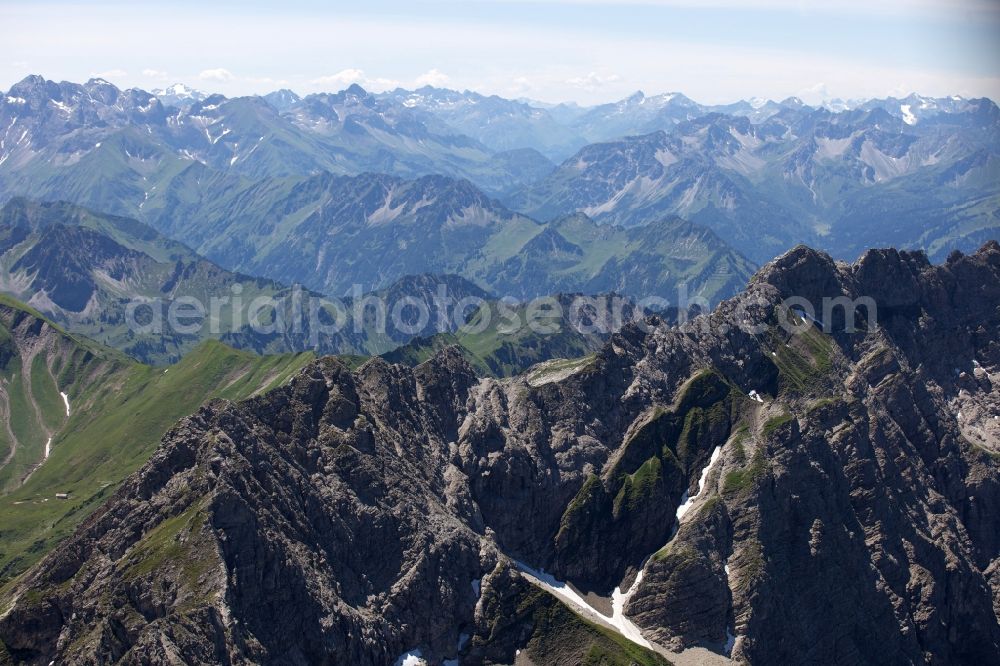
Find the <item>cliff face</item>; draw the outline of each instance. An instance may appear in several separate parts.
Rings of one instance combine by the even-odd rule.
[[[333,359],[318,360],[283,388],[242,403],[214,402],[172,429],[153,458],[62,546],[6,591],[0,634],[9,661],[77,663],[225,662],[386,664],[415,649],[428,661],[513,662],[517,649],[538,663],[578,663],[604,653],[614,662],[658,663],[659,656],[622,639],[625,634],[659,652],[698,646],[750,663],[998,664],[1000,650],[1000,245],[932,267],[922,255],[873,250],[851,267],[801,247],[764,267],[744,293],[680,328],[633,326],[616,335],[594,358],[545,364],[511,380],[481,380],[452,348],[412,370],[375,359],[352,373]],[[574,615],[525,581],[551,580],[541,569],[590,597],[596,609]],[[878,325],[859,314],[854,332],[845,332],[843,310],[823,313],[823,297],[873,298]],[[832,316],[832,333],[792,313],[800,332],[791,335],[777,324],[791,295],[819,321]]]

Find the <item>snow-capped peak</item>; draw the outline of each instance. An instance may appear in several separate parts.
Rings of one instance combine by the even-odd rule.
[[[197,92],[181,83],[177,83],[168,87],[164,92],[167,94],[173,95],[184,98],[189,98],[194,96]]]
[[[176,83],[164,89],[155,89],[151,92],[155,97],[159,98],[162,103],[167,106],[187,106],[195,102],[201,101],[209,97],[205,93],[189,87],[182,83]]]

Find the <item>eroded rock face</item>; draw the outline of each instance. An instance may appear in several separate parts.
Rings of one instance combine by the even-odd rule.
[[[416,648],[431,662],[462,656],[467,663],[512,660],[518,648],[541,661],[571,657],[539,638],[538,618],[559,616],[544,599],[530,598],[510,560],[518,560],[602,597],[634,585],[623,609],[651,643],[670,648],[702,645],[749,663],[877,663],[988,664],[1000,661],[1000,473],[992,420],[1000,411],[1000,246],[992,242],[975,254],[932,267],[921,255],[875,250],[849,267],[802,247],[763,268],[745,293],[677,329],[651,323],[622,330],[594,358],[564,368],[553,366],[509,380],[478,379],[456,350],[447,350],[414,370],[374,360],[352,373],[334,359],[319,360],[284,387],[244,403],[213,402],[169,432],[156,455],[68,540],[12,588],[13,604],[0,620],[0,638],[13,662],[185,662],[385,664]],[[776,325],[788,296],[800,296],[822,314],[823,297],[873,298],[878,321],[857,319],[854,333],[808,323],[795,335]],[[596,636],[561,624],[552,635]]]

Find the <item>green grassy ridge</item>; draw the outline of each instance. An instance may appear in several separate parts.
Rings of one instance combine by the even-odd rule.
[[[67,421],[64,405],[57,391],[51,396],[56,380],[47,386],[42,403],[62,414],[63,425],[54,432],[50,457],[32,473],[24,485],[0,497],[0,580],[23,571],[67,535],[114,491],[118,484],[147,460],[164,434],[176,421],[196,411],[205,401],[214,398],[239,400],[282,384],[316,357],[311,352],[270,356],[261,356],[233,349],[216,341],[206,341],[172,367],[156,368],[121,359],[117,353],[97,347],[98,355],[75,346],[70,338],[64,364],[56,369],[62,389],[70,395],[72,412]],[[73,364],[74,357],[86,359],[90,365]],[[55,493],[69,493],[69,500],[57,500]]]
[[[749,465],[728,471],[723,478],[723,485],[722,494],[727,495],[740,493],[752,487],[755,482],[763,476],[767,468],[762,451],[758,449],[753,455]]]
[[[75,347],[72,353],[84,355],[88,354],[117,362],[130,363],[135,362],[119,350],[106,346],[86,336],[69,331],[60,324],[41,312],[8,294],[0,293],[0,310],[6,308],[17,318],[26,316],[43,321],[64,339]],[[5,345],[11,340],[11,332],[4,326],[0,324],[0,359]],[[60,382],[62,377],[60,372]]]
[[[21,357],[13,357],[0,371],[0,379],[3,383],[7,398],[9,425],[17,445],[13,458],[0,469],[0,493],[15,487],[43,455],[48,432],[54,432],[65,419],[65,414],[61,399],[55,389],[54,381],[48,373],[43,358],[36,356],[26,376]],[[13,442],[7,441],[4,457],[9,453]],[[52,398],[52,392],[59,401],[58,406]],[[48,382],[43,381],[43,375],[47,378]],[[6,427],[3,431],[6,440]]]
[[[458,347],[463,356],[478,373],[483,376],[495,376],[489,364],[467,348],[459,337],[452,333],[440,333],[432,336],[415,338],[408,343],[388,352],[381,354],[381,358],[391,363],[397,363],[414,367],[428,361],[441,351],[452,346]]]
[[[613,512],[616,517],[627,512],[636,512],[644,502],[648,501],[654,496],[654,486],[662,479],[662,463],[659,457],[652,456],[634,473],[626,476],[615,498]]]
[[[0,302],[0,340],[0,381],[3,385],[8,418],[5,427],[0,428],[4,459],[10,451],[12,434],[17,444],[17,450],[10,462],[0,469],[0,494],[12,490],[35,469],[44,456],[45,445],[50,435],[55,436],[67,422],[65,406],[59,393],[62,389],[71,394],[80,386],[99,383],[128,363],[121,355],[70,335],[31,308],[9,298],[2,298]],[[35,342],[42,344],[43,352],[22,354],[13,335],[15,328],[23,335],[37,337]]]
[[[786,338],[779,333],[776,325],[772,326],[768,334],[768,345],[772,351],[771,360],[778,370],[779,382],[779,390],[799,394],[823,392],[827,385],[833,365],[835,342],[811,323]],[[796,315],[790,314],[792,325],[802,326],[805,322]],[[775,317],[782,316],[775,312]]]
[[[733,412],[733,404],[746,398],[715,370],[704,369],[697,372],[683,384],[672,406],[655,408],[645,423],[634,432],[623,444],[623,452],[607,475],[609,479],[632,473],[652,455],[658,455],[666,466],[688,466],[690,453],[694,450],[694,441],[705,432],[705,428],[715,425],[722,419],[730,420]]]
[[[492,375],[504,377],[519,374],[535,364],[555,358],[578,358],[597,351],[603,344],[603,339],[600,335],[577,332],[565,319],[545,319],[542,323],[555,323],[559,329],[550,333],[540,333],[529,327],[527,307],[522,304],[508,307],[509,317],[516,317],[517,326],[509,326],[497,303],[488,303],[470,317],[465,330],[461,329],[455,334],[459,344],[488,367]],[[483,327],[483,317],[490,315],[489,324]]]
[[[507,326],[508,322],[499,312],[498,302],[490,301],[470,315],[465,327],[454,332],[441,333],[426,337],[418,337],[403,345],[381,355],[386,361],[414,366],[427,360],[446,347],[457,346],[470,364],[481,376],[500,377],[513,377],[540,363],[563,359],[567,365],[572,365],[597,351],[604,343],[603,335],[582,333],[573,329],[567,321],[557,320],[559,330],[548,334],[534,331],[527,324],[526,305],[506,306],[511,317],[516,317],[518,326]],[[490,309],[488,322],[484,322],[486,309]]]
[[[586,479],[574,497],[567,506],[560,519],[560,527],[554,539],[557,549],[571,546],[577,542],[581,525],[586,525],[597,516],[605,512],[608,504],[608,495],[599,476],[591,473]]]
[[[766,421],[761,430],[763,436],[766,438],[773,436],[777,430],[794,419],[793,415],[787,412],[782,413],[782,414],[772,417]]]
[[[594,543],[594,529],[603,530],[601,538],[613,540],[625,536],[615,531],[627,530],[633,521],[669,528],[673,522],[673,510],[669,506],[672,491],[678,496],[680,486],[687,487],[696,462],[705,461],[715,447],[725,445],[743,419],[742,405],[751,401],[714,369],[703,369],[693,374],[680,388],[672,406],[654,408],[646,414],[646,420],[627,437],[618,456],[600,476],[590,475],[564,510],[554,545],[561,562],[575,561],[577,544]]]

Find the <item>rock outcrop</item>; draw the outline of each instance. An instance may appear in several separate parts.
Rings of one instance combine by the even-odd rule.
[[[1000,664],[1000,477],[997,417],[1000,413],[1000,245],[993,243],[934,267],[920,254],[872,250],[851,266],[801,247],[764,267],[743,294],[678,328],[652,320],[623,329],[594,358],[545,366],[509,380],[479,379],[456,349],[447,349],[414,370],[375,359],[352,372],[332,358],[317,361],[281,389],[242,403],[216,401],[174,427],[151,460],[64,544],[7,590],[0,625],[5,660],[29,663],[322,663],[389,664],[417,649],[427,662],[511,663],[519,649],[537,663],[578,663],[594,655],[613,655],[607,663],[656,663],[661,657],[624,640],[611,623],[611,596],[657,652],[700,645],[744,663]],[[594,614],[569,612],[516,573],[519,566],[545,571],[594,601]],[[823,306],[837,297],[866,305],[855,311]]]

